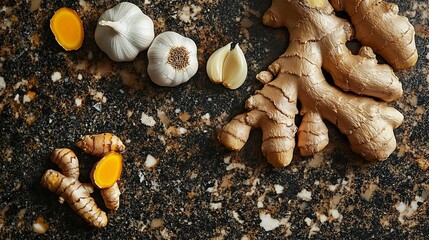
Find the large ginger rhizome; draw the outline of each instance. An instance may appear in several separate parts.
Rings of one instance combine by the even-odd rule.
[[[259,127],[263,132],[262,152],[269,162],[276,167],[283,167],[288,165],[292,159],[295,146],[295,134],[298,133],[298,148],[303,156],[312,155],[322,150],[328,143],[328,130],[323,120],[327,120],[337,126],[341,132],[347,136],[352,150],[368,160],[384,160],[396,149],[396,142],[393,130],[403,122],[403,115],[385,103],[402,97],[402,86],[392,68],[403,69],[412,67],[417,62],[417,53],[414,40],[414,29],[405,17],[398,15],[398,8],[395,4],[372,0],[361,1],[357,0],[305,0],[288,1],[284,0],[273,0],[271,6],[263,15],[263,24],[274,27],[287,27],[290,35],[289,45],[285,53],[269,66],[268,71],[262,72],[256,77],[266,85],[246,101],[247,112],[237,116],[220,131],[219,139],[229,149],[240,150],[246,142],[252,128]],[[356,56],[346,46],[346,42],[355,38],[363,45]],[[336,16],[334,10],[345,11],[350,17],[352,25],[346,20]],[[330,73],[336,86],[329,84],[325,79],[322,69]],[[378,63],[374,52],[380,54],[391,66]],[[295,115],[299,113],[304,117],[298,129],[295,124]],[[296,104],[299,99],[302,107],[298,112]]]

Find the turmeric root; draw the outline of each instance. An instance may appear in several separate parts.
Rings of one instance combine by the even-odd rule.
[[[257,75],[258,79],[265,84],[264,88],[248,99],[245,105],[249,112],[236,116],[220,131],[219,139],[228,149],[240,150],[246,142],[253,127],[262,127],[263,135],[262,152],[270,163],[276,167],[283,167],[288,165],[292,159],[295,146],[295,135],[298,131],[298,147],[302,155],[309,156],[321,151],[328,143],[328,131],[323,120],[327,120],[334,124],[348,137],[352,150],[368,160],[384,160],[396,149],[396,142],[393,131],[403,122],[403,115],[396,110],[379,101],[375,101],[372,97],[388,102],[398,99],[402,94],[402,86],[391,67],[385,64],[378,64],[373,49],[387,60],[393,67],[400,69],[412,67],[416,63],[417,55],[414,40],[414,30],[406,18],[397,16],[397,7],[382,1],[330,0],[337,10],[344,10],[349,13],[356,28],[356,39],[368,46],[363,46],[357,55],[353,55],[346,46],[346,42],[352,39],[354,29],[346,20],[336,17],[333,7],[328,0],[299,0],[293,1],[273,0],[271,6],[263,16],[263,24],[274,27],[287,27],[290,35],[289,45],[285,53],[269,66],[268,71],[264,71]],[[299,112],[296,106],[299,99],[302,106],[300,113],[303,117],[302,122],[298,129],[295,124],[295,115]],[[325,79],[322,68],[331,74],[336,86],[330,85]]]
[[[50,169],[45,172],[42,178],[41,182],[42,186],[46,188],[60,196],[60,200],[61,204],[64,200],[72,207],[72,209],[76,212],[90,225],[94,227],[101,228],[107,226],[108,219],[105,212],[98,208],[98,207],[88,191],[84,186],[78,179],[67,177],[60,173],[54,170]]]
[[[52,162],[59,166],[59,167],[64,175],[71,178],[78,179],[79,175],[79,166],[77,157],[73,151],[67,148],[58,148],[60,149],[55,149],[52,153],[51,158]]]
[[[109,188],[114,185],[121,175],[122,169],[122,155],[113,151],[108,153],[100,160],[95,164],[91,172],[91,179],[93,184],[98,188],[102,189]]]
[[[107,153],[111,151],[122,152],[125,150],[125,146],[119,138],[113,134],[109,133],[102,133],[104,134],[86,135],[75,144],[80,148],[86,153],[96,156],[100,157]]]
[[[101,189],[101,195],[104,201],[106,207],[111,210],[116,210],[119,208],[120,202],[120,195],[121,193],[118,185],[116,181],[111,187],[105,189]]]

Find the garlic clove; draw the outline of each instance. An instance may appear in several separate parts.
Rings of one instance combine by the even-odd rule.
[[[222,71],[223,85],[230,89],[236,89],[241,86],[244,82],[247,76],[247,63],[244,54],[238,44],[236,44],[233,50],[228,53],[223,64],[223,73]]]
[[[154,40],[148,51],[148,58],[149,62],[148,67],[148,74],[151,80],[156,84],[160,86],[164,86],[173,87],[188,81],[191,77],[195,75],[198,69],[197,51],[197,47],[194,41],[177,33],[168,31],[160,34]]]
[[[100,49],[104,52],[113,60],[118,62],[134,60],[140,51],[146,50],[150,45],[154,38],[154,28],[153,21],[148,16],[144,14],[138,6],[128,2],[123,2],[104,12],[99,18],[94,37],[96,42]]]
[[[223,79],[222,78],[223,67],[226,57],[229,53],[231,48],[231,42],[223,47],[216,50],[209,58],[207,62],[206,69],[208,75],[210,80],[214,83],[219,84],[217,83],[222,83]]]

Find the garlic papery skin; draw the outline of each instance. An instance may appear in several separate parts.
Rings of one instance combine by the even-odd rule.
[[[223,71],[223,67],[226,57],[230,51],[232,42],[215,51],[209,58],[206,65],[206,70],[209,77],[209,78],[212,82],[217,84],[222,83],[223,79],[222,75]]]
[[[140,52],[147,49],[151,44],[154,38],[154,24],[150,17],[144,14],[139,7],[134,4],[127,2],[123,2],[106,11],[99,17],[94,36],[96,42],[99,48],[109,56],[112,60],[117,62],[130,61],[134,60],[138,54]]]
[[[237,89],[243,84],[246,79],[248,70],[246,61],[245,56],[238,44],[235,45],[234,49],[230,50],[231,42],[225,46],[215,51],[209,58],[207,62],[206,70],[210,80],[215,83],[222,83],[226,87],[230,89]]]
[[[148,50],[148,69],[147,71],[150,78],[154,83],[160,86],[174,87],[188,81],[191,77],[195,75],[198,69],[197,51],[197,47],[194,41],[175,32],[168,31],[160,34],[154,39]]]

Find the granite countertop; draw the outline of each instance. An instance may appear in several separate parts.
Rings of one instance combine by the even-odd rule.
[[[404,96],[391,104],[405,115],[404,123],[395,130],[398,148],[385,162],[369,163],[351,151],[346,139],[333,125],[328,124],[330,142],[326,149],[313,157],[303,158],[296,151],[291,166],[277,170],[267,163],[260,150],[261,132],[256,129],[241,152],[230,152],[216,140],[216,132],[234,116],[245,111],[244,101],[263,85],[253,77],[263,70],[287,48],[287,33],[285,29],[273,29],[262,25],[261,16],[270,5],[270,1],[207,0],[203,1],[165,1],[155,0],[133,1],[154,20],[156,33],[172,30],[194,39],[199,47],[199,72],[189,82],[174,88],[162,88],[153,84],[146,74],[147,56],[144,51],[131,63],[113,63],[95,44],[93,34],[98,16],[119,1],[80,0],[76,1],[41,1],[40,8],[30,11],[31,1],[5,1],[0,8],[0,80],[4,80],[6,88],[0,91],[0,239],[140,239],[144,238],[171,239],[199,238],[206,239],[268,239],[281,238],[352,239],[361,238],[400,239],[425,239],[429,231],[429,128],[428,124],[429,70],[429,7],[426,0],[392,1],[399,4],[400,13],[408,17],[416,30],[416,41],[420,58],[413,70],[396,72],[403,84]],[[124,170],[120,181],[121,207],[115,212],[107,211],[109,222],[105,229],[91,229],[67,204],[59,205],[57,196],[40,186],[41,175],[48,169],[57,167],[48,159],[54,148],[67,147],[74,149],[80,160],[81,182],[86,182],[94,160],[77,149],[74,144],[84,134],[111,132],[122,138],[127,147],[124,157]],[[233,91],[209,82],[204,67],[210,53],[231,41],[242,44],[249,66],[248,78],[242,87]],[[84,21],[85,38],[82,49],[66,52],[56,42],[49,28],[49,21],[55,10],[64,6],[75,9]],[[31,227],[40,216],[48,223],[48,231],[40,236]],[[155,168],[145,168],[144,163],[149,155],[159,161]],[[92,195],[104,210],[100,196],[97,192]],[[154,125],[146,121],[153,117]]]

